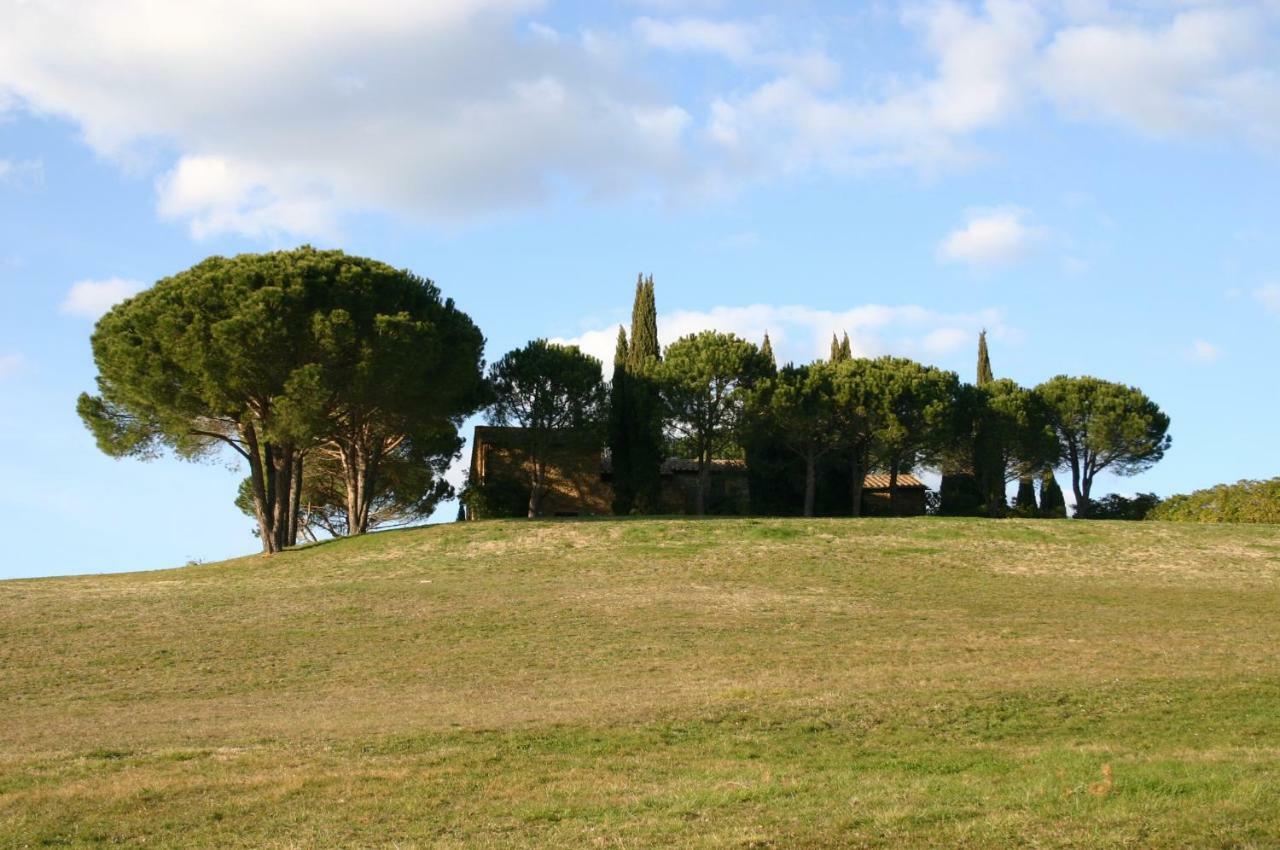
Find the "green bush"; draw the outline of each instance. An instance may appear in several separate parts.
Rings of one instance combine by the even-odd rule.
[[[1145,520],[1161,503],[1161,499],[1153,493],[1139,493],[1133,499],[1116,494],[1110,494],[1100,499],[1092,501],[1091,510],[1085,519],[1100,520]]]
[[[1280,523],[1280,477],[1267,480],[1243,480],[1233,484],[1224,484],[1185,495],[1175,495],[1165,501],[1149,514],[1150,519],[1174,521],[1216,523]]]
[[[950,473],[942,475],[938,495],[939,504],[936,513],[947,516],[987,516],[982,494],[975,476],[969,473]]]
[[[466,505],[469,516],[476,519],[491,519],[524,517],[528,515],[529,485],[508,476],[495,476],[483,484],[468,483],[460,497]]]

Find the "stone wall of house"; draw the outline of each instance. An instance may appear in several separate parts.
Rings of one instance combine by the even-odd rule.
[[[713,470],[710,480],[710,488],[706,500],[707,514],[747,515],[750,511],[749,480],[745,472],[724,473]],[[696,506],[698,477],[696,472],[680,472],[662,476],[662,513],[677,514],[696,514]]]
[[[612,484],[601,479],[599,454],[568,446],[554,448],[549,454],[547,468],[548,490],[544,497],[542,511],[544,516],[603,516],[611,514],[614,494]],[[501,478],[520,481],[526,493],[530,474],[524,452],[515,448],[491,445],[486,447],[485,474],[487,482]]]
[[[926,512],[926,490],[919,487],[900,489],[898,495],[898,516],[923,516]],[[864,490],[862,503],[864,516],[892,516],[890,494],[888,490],[875,489],[877,490]]]

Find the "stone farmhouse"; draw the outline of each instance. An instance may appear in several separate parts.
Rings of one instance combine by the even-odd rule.
[[[601,449],[598,438],[568,430],[555,433],[547,459],[548,490],[543,500],[543,514],[548,517],[608,516],[613,514],[612,464],[607,449]],[[489,495],[490,513],[501,516],[522,515],[528,492],[527,436],[524,428],[477,426],[471,442],[470,486],[484,488]],[[711,513],[745,515],[750,513],[750,490],[748,470],[744,461],[735,459],[713,460],[707,502]],[[661,465],[660,514],[695,514],[697,461],[671,457]],[[872,473],[864,481],[863,510],[866,515],[888,515],[890,502],[889,475]],[[914,475],[900,474],[898,480],[899,515],[924,515],[927,487]],[[467,518],[484,518],[481,513],[473,508]]]

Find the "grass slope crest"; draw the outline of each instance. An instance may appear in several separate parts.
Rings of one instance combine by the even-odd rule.
[[[1280,527],[960,520],[720,520],[468,523],[370,535],[282,553],[161,572],[0,582],[0,847],[351,847],[991,847],[1268,847],[1280,845],[1280,662]]]

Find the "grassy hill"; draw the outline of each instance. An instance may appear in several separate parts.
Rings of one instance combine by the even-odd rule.
[[[1280,527],[922,519],[492,522],[386,533],[262,557],[142,574],[0,582],[0,847],[119,845],[173,847],[834,847],[871,846],[1274,847],[1280,845]]]

